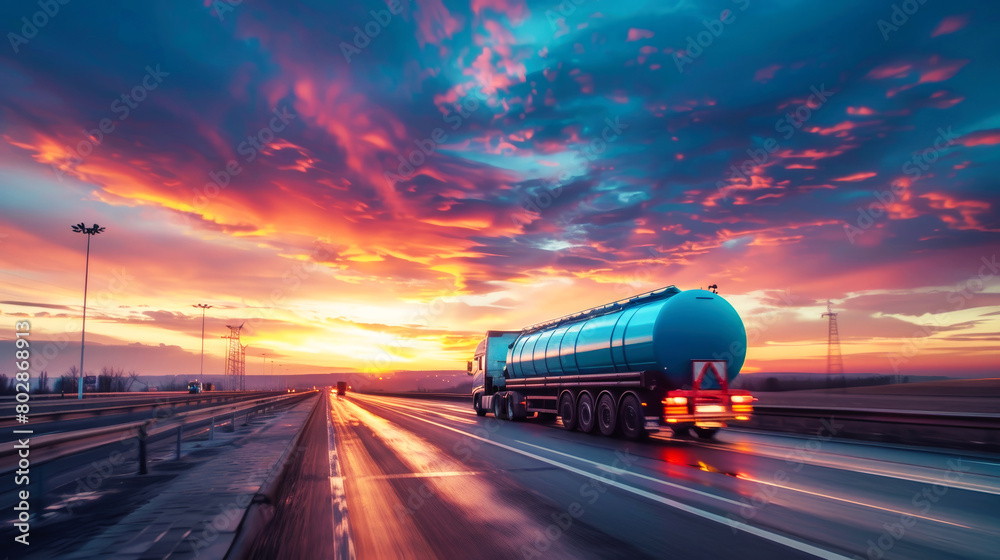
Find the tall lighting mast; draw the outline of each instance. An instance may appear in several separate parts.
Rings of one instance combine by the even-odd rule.
[[[87,228],[83,222],[78,224],[71,226],[73,231],[87,235],[87,246],[85,272],[85,284],[84,295],[83,318],[81,338],[81,347],[80,368],[78,382],[78,399],[83,399],[84,370],[83,372],[84,362],[85,328],[86,320],[87,296],[87,291],[89,276],[89,253],[91,237],[104,232],[106,228],[102,227],[95,223],[92,227]]]

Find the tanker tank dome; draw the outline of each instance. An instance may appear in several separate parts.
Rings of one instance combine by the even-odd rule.
[[[733,306],[718,294],[703,290],[686,290],[668,299],[659,313],[653,328],[653,340],[664,342],[656,345],[659,363],[666,367],[671,378],[678,371],[689,377],[691,370],[691,359],[727,359],[727,377],[730,382],[739,374],[745,362],[747,343],[747,334],[743,321]]]

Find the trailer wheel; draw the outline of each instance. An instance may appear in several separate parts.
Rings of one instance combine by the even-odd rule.
[[[575,429],[577,425],[577,421],[576,408],[571,394],[567,393],[562,396],[560,400],[559,411],[562,418],[564,428],[571,431]]]
[[[625,396],[622,401],[619,413],[619,423],[623,434],[627,439],[636,440],[642,438],[645,434],[645,416],[640,402],[637,396],[630,393]]]
[[[498,419],[504,419],[503,413],[504,409],[502,401],[502,393],[497,393],[493,395],[493,410],[494,416]]]
[[[592,433],[596,426],[596,419],[594,401],[591,393],[585,392],[580,395],[577,409],[578,425],[578,429],[585,433]]]
[[[599,397],[596,408],[597,424],[602,435],[609,437],[614,435],[617,427],[617,413],[614,398],[608,393],[604,393]]]
[[[701,428],[696,426],[693,429],[695,433],[700,439],[704,439],[708,440],[713,439],[718,432],[720,428]]]
[[[690,434],[690,425],[676,425],[671,427],[672,432],[675,437],[682,438],[688,437]]]
[[[477,415],[481,417],[486,416],[487,413],[488,412],[481,407],[481,395],[477,395],[474,399],[474,409]]]

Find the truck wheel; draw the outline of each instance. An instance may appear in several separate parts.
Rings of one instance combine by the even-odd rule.
[[[682,438],[688,437],[690,434],[690,425],[676,425],[671,427],[672,432],[675,437]]]
[[[506,418],[512,421],[518,420],[515,408],[515,398],[513,395],[509,395],[507,399],[506,408]]]
[[[487,413],[488,412],[481,407],[481,396],[477,395],[474,399],[474,409],[477,415],[481,417],[486,416]]]
[[[562,418],[564,428],[571,431],[575,429],[577,425],[576,407],[570,394],[566,394],[561,398],[559,407],[560,415]]]
[[[590,393],[585,392],[580,396],[577,409],[578,425],[578,429],[585,433],[592,433],[596,426],[596,417],[594,407],[594,400]]]
[[[713,439],[719,430],[719,428],[706,428],[694,427],[693,429],[696,435],[701,439],[707,439],[705,440]]]
[[[498,393],[493,395],[493,410],[494,416],[498,419],[504,419],[503,413],[504,409],[502,401],[502,394]]]
[[[618,422],[625,437],[632,440],[636,440],[641,438],[646,434],[645,429],[645,416],[640,401],[635,395],[630,393],[625,396],[621,405]]]
[[[614,400],[610,394],[604,392],[598,400],[596,410],[597,421],[598,427],[602,435],[609,437],[614,435],[617,427],[617,414]]]

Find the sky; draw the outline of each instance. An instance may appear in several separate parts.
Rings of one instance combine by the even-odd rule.
[[[69,228],[79,222],[107,227],[90,245],[86,370],[108,365],[150,374],[197,373],[202,339],[201,303],[214,306],[205,313],[205,373],[222,373],[228,326],[242,324],[248,374],[461,369],[486,329],[513,329],[667,285],[689,290],[714,284],[742,315],[750,336],[745,372],[826,372],[828,299],[837,313],[846,372],[996,376],[1000,322],[998,181],[1000,174],[1000,8],[992,1],[616,0],[400,0],[355,2],[194,0],[119,3],[113,10],[87,4],[12,0],[0,5],[0,81],[0,339],[11,341],[14,321],[29,320],[41,364],[54,376],[78,361],[87,239]]]

